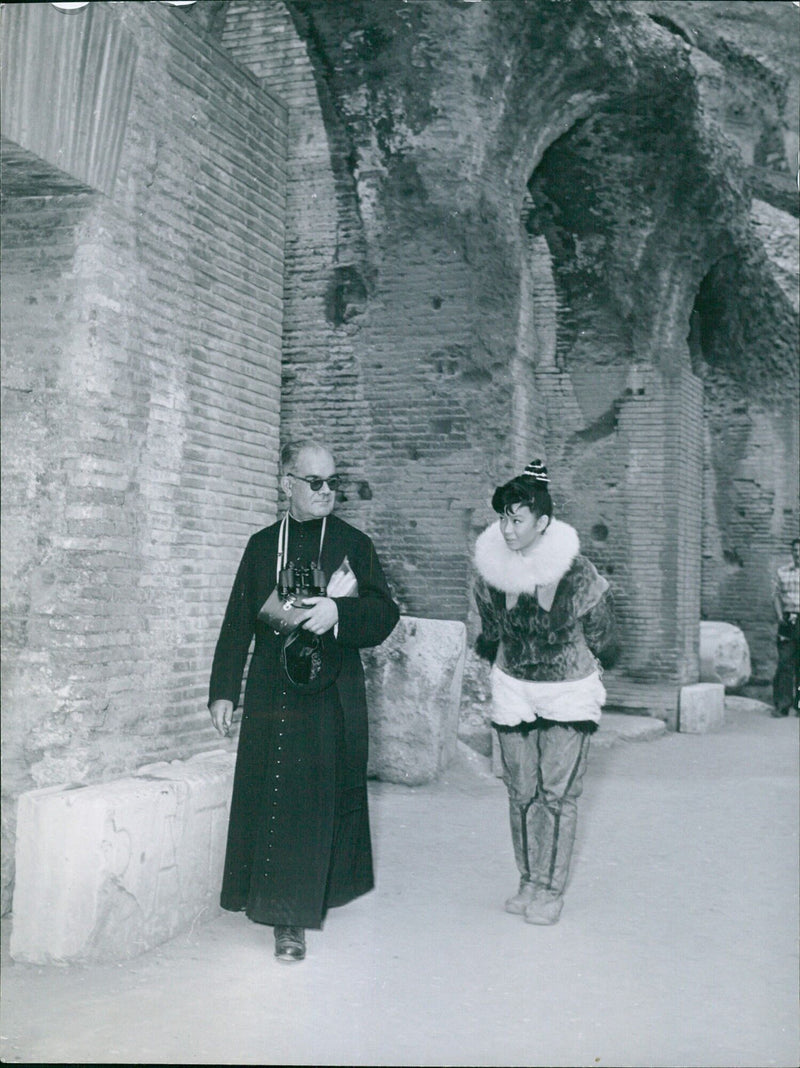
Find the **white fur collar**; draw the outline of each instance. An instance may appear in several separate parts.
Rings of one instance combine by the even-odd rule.
[[[499,521],[495,522],[478,537],[475,548],[474,559],[478,572],[493,587],[507,593],[534,593],[537,586],[557,583],[568,570],[580,550],[578,534],[572,526],[553,518],[545,532],[529,556],[524,556],[508,548],[501,534]]]

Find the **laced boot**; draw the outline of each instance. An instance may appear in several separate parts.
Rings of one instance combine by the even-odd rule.
[[[295,962],[304,960],[306,949],[303,927],[289,926],[275,926],[274,930],[275,944],[275,956],[279,961],[288,962]]]
[[[529,880],[524,877],[520,881],[519,888],[516,894],[506,900],[504,908],[508,912],[514,914],[524,914],[527,907],[533,899],[536,892],[534,884]]]

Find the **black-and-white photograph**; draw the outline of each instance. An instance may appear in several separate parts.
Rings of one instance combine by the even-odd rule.
[[[601,1068],[793,1068],[800,1060],[800,1],[768,0],[96,0],[0,4],[2,384],[2,964],[0,1054],[3,1063]]]

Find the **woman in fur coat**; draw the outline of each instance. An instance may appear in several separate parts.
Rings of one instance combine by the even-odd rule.
[[[578,535],[570,525],[553,518],[548,475],[540,461],[533,461],[522,474],[496,489],[491,503],[500,518],[478,537],[475,550],[476,581],[475,594],[482,627],[476,650],[491,662],[492,722],[497,728],[509,801],[512,840],[520,877],[519,891],[505,902],[506,911],[523,914],[527,923],[554,924],[560,916],[576,830],[577,808],[591,734],[596,730],[605,696],[597,654],[611,642],[614,627],[613,610],[608,583],[581,552]]]

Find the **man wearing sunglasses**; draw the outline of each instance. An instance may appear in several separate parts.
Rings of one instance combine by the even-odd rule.
[[[372,542],[365,534],[332,514],[339,481],[331,451],[313,440],[290,443],[281,451],[281,486],[289,505],[284,518],[252,536],[244,552],[229,600],[212,665],[209,705],[213,726],[226,737],[230,732],[250,646],[256,638],[245,689],[221,897],[222,907],[274,928],[276,959],[289,963],[305,958],[305,929],[320,929],[328,908],[345,904],[374,886],[366,787],[367,715],[363,670],[358,649],[382,643],[400,618]],[[335,579],[330,594],[318,592],[299,598],[298,626],[290,638],[315,670],[301,680],[288,661],[289,640],[275,629],[267,609],[271,598],[299,575],[315,575],[320,589],[343,572],[349,577],[346,587]]]

